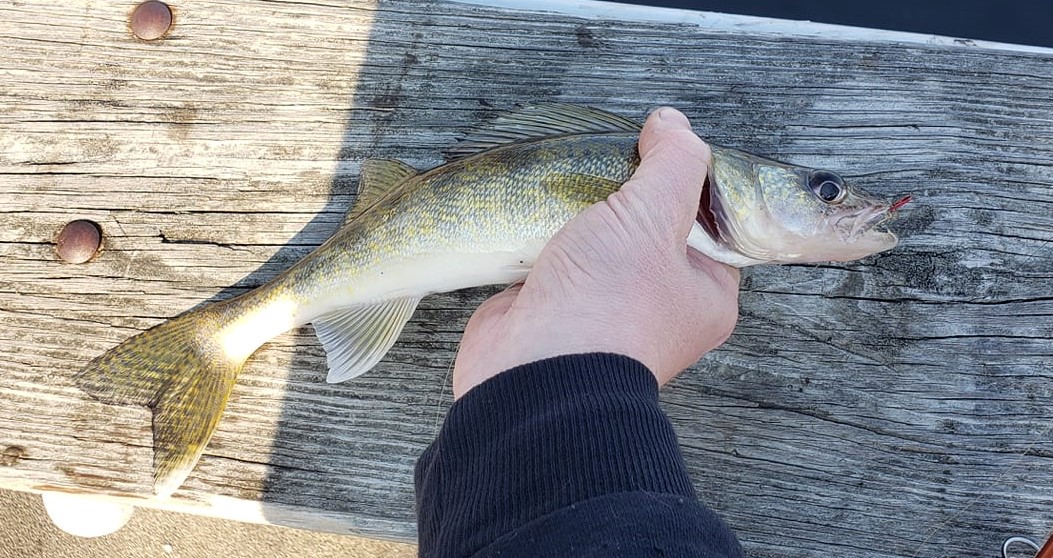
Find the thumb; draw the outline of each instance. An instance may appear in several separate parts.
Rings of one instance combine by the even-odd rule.
[[[643,204],[656,220],[674,228],[677,238],[686,237],[696,217],[705,179],[712,159],[710,149],[693,131],[687,118],[677,110],[669,107],[661,107],[650,114],[643,128],[638,144],[641,161],[632,178],[621,189]]]

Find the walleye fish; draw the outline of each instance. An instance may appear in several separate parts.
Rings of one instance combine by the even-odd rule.
[[[312,253],[268,283],[238,297],[194,309],[131,338],[90,362],[75,378],[79,388],[105,403],[145,405],[153,410],[154,492],[168,496],[184,481],[206,448],[244,363],[263,343],[293,328],[311,322],[327,356],[329,382],[343,382],[372,369],[392,346],[424,295],[482,285],[510,283],[524,279],[545,243],[569,220],[590,205],[604,199],[629,179],[639,163],[637,142],[642,125],[615,114],[573,105],[547,104],[508,113],[472,133],[447,153],[447,163],[423,173],[396,160],[368,160],[362,164],[358,198],[339,231]],[[896,235],[879,228],[907,198],[891,204],[866,195],[832,172],[801,168],[712,144],[713,163],[687,244],[713,258],[737,267],[755,264],[852,260],[895,247]]]

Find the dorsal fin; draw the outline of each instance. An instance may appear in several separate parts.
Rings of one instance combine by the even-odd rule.
[[[463,140],[444,152],[446,159],[452,161],[503,145],[548,137],[577,134],[623,132],[639,132],[642,126],[638,123],[618,115],[595,108],[559,103],[544,103],[501,114],[493,120],[469,131]]]
[[[361,165],[357,197],[345,219],[344,225],[353,220],[366,210],[374,205],[395,187],[418,173],[416,169],[400,161],[391,159],[373,159],[364,161]]]

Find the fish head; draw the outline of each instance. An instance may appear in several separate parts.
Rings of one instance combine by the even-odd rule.
[[[832,171],[812,169],[785,164],[735,150],[713,147],[713,164],[700,205],[699,222],[714,240],[725,248],[757,263],[795,263],[855,260],[896,247],[898,241],[895,234],[883,227],[910,197],[891,203],[871,196]]]

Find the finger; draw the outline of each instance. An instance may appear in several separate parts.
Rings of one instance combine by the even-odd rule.
[[[505,290],[489,298],[480,305],[473,314],[465,328],[465,337],[471,337],[472,333],[478,329],[488,329],[494,321],[504,317],[515,302],[522,287],[522,283],[516,283]]]
[[[688,259],[692,266],[698,271],[704,274],[726,292],[731,293],[732,296],[737,296],[738,287],[740,280],[740,269],[727,265],[717,261],[702,253],[692,249],[688,249],[687,253]]]
[[[637,199],[662,222],[668,223],[676,228],[677,235],[685,237],[696,217],[704,183],[711,161],[711,154],[708,146],[692,131],[688,119],[677,110],[667,107],[662,107],[653,112],[648,118],[642,131],[639,143],[641,162],[630,181],[622,189]]]
[[[501,366],[495,366],[488,358],[494,355],[492,344],[494,339],[508,337],[497,331],[507,323],[506,316],[511,309],[518,297],[523,284],[516,284],[491,297],[476,309],[465,328],[454,363],[453,386],[454,397],[457,399],[472,388],[500,370]]]
[[[504,290],[483,302],[473,315],[482,314],[488,316],[502,316],[508,312],[518,296],[523,286],[523,283],[515,283]]]

